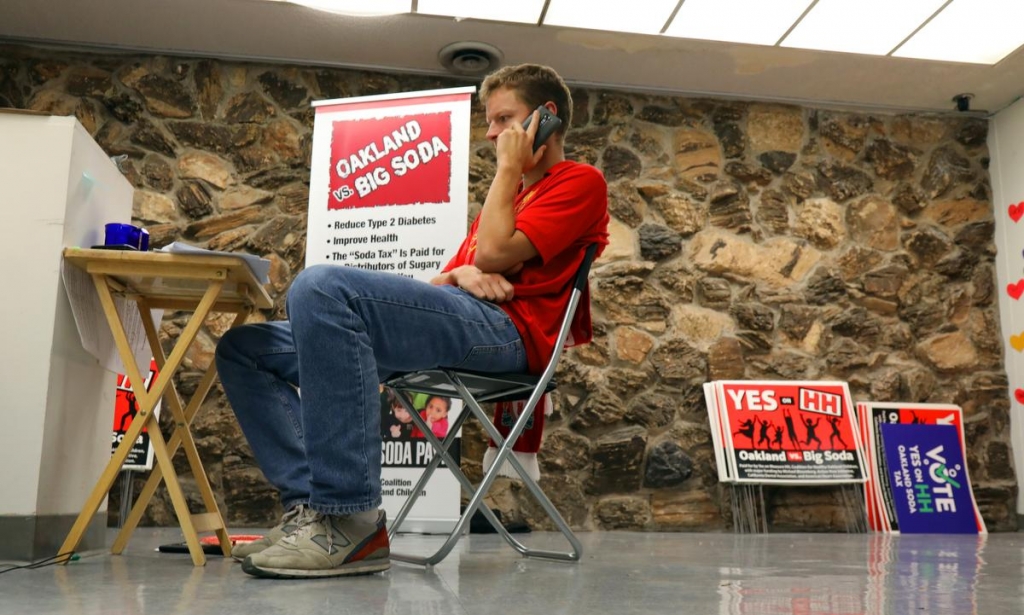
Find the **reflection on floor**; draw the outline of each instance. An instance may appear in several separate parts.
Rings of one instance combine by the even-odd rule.
[[[0,575],[0,613],[62,613],[184,614],[233,613],[252,615],[384,614],[610,614],[641,613],[858,615],[862,614],[999,615],[1024,612],[1024,541],[1016,534],[996,534],[988,537],[803,534],[768,535],[601,533],[581,534],[585,550],[581,564],[566,564],[522,559],[493,535],[465,538],[444,562],[430,570],[395,563],[390,572],[369,577],[307,581],[260,580],[243,574],[237,564],[214,555],[204,568],[193,568],[188,556],[156,553],[155,546],[180,540],[176,530],[139,529],[124,556],[94,552],[67,566],[15,571]],[[437,537],[401,536],[395,548],[424,554],[441,543]],[[537,533],[524,538],[529,546],[561,548],[558,534]]]

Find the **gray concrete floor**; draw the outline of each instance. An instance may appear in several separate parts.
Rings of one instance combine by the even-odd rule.
[[[589,615],[640,613],[855,615],[867,614],[996,615],[1024,613],[1024,542],[1018,534],[998,534],[985,538],[958,536],[898,536],[823,534],[776,534],[753,536],[717,534],[581,533],[585,551],[581,563],[568,564],[522,559],[495,535],[465,537],[446,560],[430,570],[394,563],[390,572],[367,577],[305,581],[262,580],[244,574],[237,563],[213,555],[205,567],[194,569],[188,556],[155,552],[155,546],[181,539],[174,529],[138,529],[124,556],[93,552],[67,566],[14,571],[0,575],[0,614],[184,614],[243,613],[249,615],[303,614],[528,614],[585,613]],[[442,542],[438,537],[400,536],[393,549],[425,555]],[[562,548],[558,534],[537,533],[521,537],[529,547]]]

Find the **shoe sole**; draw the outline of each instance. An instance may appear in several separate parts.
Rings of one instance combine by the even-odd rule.
[[[251,575],[262,578],[291,579],[326,578],[330,577],[366,575],[385,571],[390,569],[390,559],[354,562],[330,569],[310,570],[282,569],[256,566],[247,558],[242,564],[242,570]]]

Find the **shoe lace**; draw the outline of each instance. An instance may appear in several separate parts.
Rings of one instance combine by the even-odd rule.
[[[301,516],[305,513],[306,509],[305,505],[300,504],[285,512],[282,517],[281,524],[285,525],[294,519]]]
[[[292,529],[302,525],[302,520],[314,513],[306,505],[300,504],[285,512],[283,515],[278,527],[287,534]],[[288,527],[293,525],[293,528]]]
[[[309,539],[313,537],[317,530],[316,526],[321,523],[325,526],[327,539],[327,550],[330,554],[333,549],[333,532],[330,525],[330,521],[325,514],[306,509],[306,514],[297,516],[294,521],[298,527],[292,533],[282,539],[292,544],[296,543],[298,539],[303,538]]]

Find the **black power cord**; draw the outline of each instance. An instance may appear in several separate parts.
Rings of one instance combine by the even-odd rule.
[[[34,562],[22,565],[14,565],[0,571],[0,574],[22,569],[36,569],[52,565],[75,561],[80,559],[79,555],[73,552],[59,554]]]

